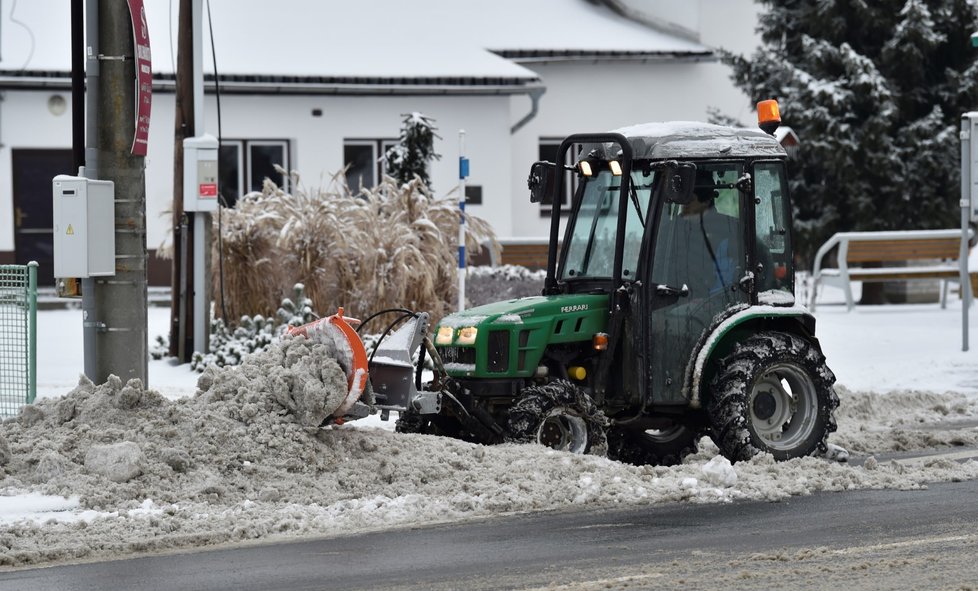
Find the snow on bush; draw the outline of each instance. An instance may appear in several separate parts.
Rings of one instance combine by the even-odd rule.
[[[533,271],[521,266],[509,265],[503,265],[498,267],[478,266],[468,268],[466,283],[466,300],[470,306],[477,306],[499,301],[538,295],[542,293],[546,271]]]
[[[239,200],[234,209],[223,210],[224,304],[217,293],[217,311],[225,307],[231,319],[247,314],[270,315],[289,284],[304,283],[308,296],[320,310],[330,313],[342,305],[348,315],[363,316],[380,309],[398,307],[427,311],[437,318],[444,314],[455,299],[459,213],[454,196],[435,197],[418,178],[400,185],[388,177],[377,187],[352,193],[341,175],[337,175],[326,189],[308,189],[301,184],[297,174],[290,175],[291,193],[266,180],[262,193],[252,193]],[[466,213],[467,246],[473,250],[487,241],[495,247],[494,235],[488,223]]]

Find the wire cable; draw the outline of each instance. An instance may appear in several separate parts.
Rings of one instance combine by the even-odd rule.
[[[228,323],[224,281],[224,261],[222,215],[222,210],[227,204],[220,189],[220,149],[222,138],[221,100],[216,55],[215,43],[213,31],[213,23],[210,6],[210,0],[207,0],[206,5],[211,46],[217,111],[218,147],[217,174],[218,178],[218,238],[219,254],[218,258],[219,268],[219,288],[221,299],[222,318]]]
[[[360,326],[357,329],[358,335],[362,329],[372,320],[384,314],[397,312],[415,317],[419,316],[416,312],[403,308],[389,308],[377,312],[369,316],[361,322]]]
[[[21,69],[21,72],[25,71],[33,57],[36,45],[35,38],[33,31],[26,23],[15,18],[14,14],[17,4],[17,0],[12,0],[12,2],[9,14],[9,19],[11,23],[19,25],[25,29],[29,36],[30,40],[30,51],[28,52],[28,56]]]
[[[175,78],[176,73],[175,56],[175,46],[173,40],[173,0],[169,0],[169,8],[168,12],[169,20],[169,39],[170,47],[171,67]]]

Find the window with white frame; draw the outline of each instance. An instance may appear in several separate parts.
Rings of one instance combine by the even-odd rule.
[[[260,191],[265,177],[284,189],[288,190],[288,177],[275,170],[276,164],[285,170],[290,170],[290,148],[288,140],[253,140],[223,139],[220,146],[219,161],[221,195],[225,206],[232,207],[242,195],[252,191]]]
[[[370,189],[376,186],[382,178],[385,171],[383,156],[388,149],[398,144],[398,139],[344,139],[343,149],[344,166],[346,170],[346,177],[348,185],[352,192],[356,193],[362,188]]]
[[[569,170],[565,170],[561,194],[561,215],[569,214],[571,200],[578,186],[576,174]],[[538,159],[541,161],[556,162],[557,156],[562,139],[552,138],[540,138],[539,143]],[[568,150],[564,160],[565,166],[572,166],[580,153],[582,146],[576,143]],[[540,202],[540,216],[550,216],[552,209],[552,200],[546,197]]]

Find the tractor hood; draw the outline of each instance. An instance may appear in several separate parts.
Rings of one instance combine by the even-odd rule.
[[[591,342],[595,334],[606,330],[608,311],[608,295],[575,294],[531,297],[494,303],[451,314],[440,321],[434,330],[434,343],[441,351],[448,373],[456,377],[478,378],[527,377],[532,375],[548,347],[559,344]]]
[[[561,295],[557,296],[537,296],[492,303],[448,315],[438,323],[438,327],[446,326],[454,328],[471,327],[479,327],[485,325],[510,325],[574,315],[597,312],[606,313],[608,308],[608,297],[604,295]]]

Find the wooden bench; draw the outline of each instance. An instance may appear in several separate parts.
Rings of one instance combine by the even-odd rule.
[[[961,230],[917,230],[913,231],[847,232],[837,233],[819,248],[815,257],[810,307],[814,312],[819,283],[843,288],[846,300],[847,309],[851,311],[854,306],[850,281],[872,282],[890,281],[939,280],[944,281],[941,297],[942,308],[946,306],[947,280],[961,281],[962,275],[959,262],[961,247]],[[823,268],[823,259],[837,247],[837,268]],[[924,261],[930,263],[922,266],[892,266],[893,262]],[[853,264],[860,265],[866,263],[878,263],[880,267],[849,267]]]
[[[518,265],[533,269],[545,269],[547,266],[549,242],[545,240],[539,239],[499,239],[502,248],[500,260],[500,264]]]

